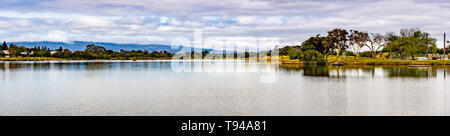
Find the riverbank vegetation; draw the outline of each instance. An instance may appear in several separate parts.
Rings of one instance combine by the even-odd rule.
[[[337,65],[448,65],[450,61],[447,61],[449,48],[437,48],[436,39],[431,37],[429,33],[421,31],[418,29],[401,29],[399,34],[392,32],[388,32],[384,34],[376,33],[372,33],[356,30],[348,30],[338,28],[327,32],[326,36],[317,35],[309,38],[299,45],[282,47],[279,50],[280,59],[283,64],[315,64],[322,65],[326,64]],[[38,47],[28,48],[11,44],[9,46],[3,41],[0,54],[0,60],[7,61],[19,61],[23,60],[28,61],[53,60],[144,60],[167,59],[181,59],[188,55],[192,59],[224,59],[229,58],[250,60],[250,58],[259,60],[259,54],[264,52],[246,52],[242,54],[235,53],[223,54],[216,54],[203,49],[202,52],[185,52],[185,54],[176,56],[173,52],[163,51],[155,51],[151,52],[139,50],[126,51],[124,50],[117,51],[109,50],[104,47],[91,44],[86,46],[85,51],[71,51],[61,47],[55,50],[52,50],[46,47]],[[264,51],[267,56],[271,56],[271,51]]]
[[[255,59],[259,60],[259,54],[254,52],[236,53],[238,52],[230,53],[212,53],[208,50],[203,50],[200,52],[194,52],[192,47],[190,52],[186,52],[178,54],[178,56],[173,56],[176,54],[168,51],[155,51],[151,52],[139,50],[134,50],[130,51],[120,50],[120,52],[109,50],[102,46],[98,46],[91,44],[86,46],[86,49],[83,51],[71,51],[68,49],[64,49],[61,47],[55,50],[52,50],[46,47],[41,47],[27,48],[23,46],[18,46],[13,44],[7,45],[5,41],[2,46],[2,50],[0,53],[0,61],[32,61],[55,60],[167,60],[171,59],[175,57],[174,59],[184,59],[185,56],[190,56],[189,60],[190,59],[225,59],[229,58],[250,60],[250,56]],[[264,52],[269,56],[271,55],[271,51]]]
[[[436,39],[429,36],[429,33],[421,31],[417,29],[400,29],[400,36],[393,32],[389,32],[385,34],[375,33],[371,33],[355,30],[333,29],[335,30],[328,31],[327,36],[317,35],[306,40],[301,45],[293,46],[287,46],[280,49],[280,55],[289,57],[288,60],[283,61],[284,64],[339,64],[343,65],[348,64],[371,65],[369,64],[378,65],[412,65],[417,64],[436,65],[440,64],[441,65],[449,64],[448,55],[443,53],[448,53],[449,48],[437,48],[436,43]],[[361,52],[362,47],[366,49],[366,51]]]
[[[87,45],[85,51],[75,51],[73,52],[68,49],[64,49],[61,47],[55,50],[51,50],[46,47],[41,47],[27,48],[23,46],[18,46],[11,43],[8,47],[5,41],[2,46],[3,51],[0,54],[0,60],[9,61],[29,61],[52,60],[141,60],[164,59],[170,59],[174,54],[167,51],[156,51],[150,52],[146,51],[136,50],[129,51],[121,50],[118,52],[111,50],[106,49],[105,47],[93,45],[94,44]]]
[[[66,59],[61,58],[47,57],[0,57],[0,61],[53,61],[64,60],[68,60]]]

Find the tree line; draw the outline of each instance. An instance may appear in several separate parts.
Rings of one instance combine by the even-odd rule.
[[[287,46],[279,49],[279,54],[288,56],[292,59],[298,59],[309,62],[325,63],[329,55],[335,55],[338,57],[342,55],[353,56],[357,59],[360,57],[369,57],[376,58],[377,55],[383,54],[392,57],[403,59],[415,59],[419,56],[423,56],[429,54],[443,53],[444,51],[448,52],[449,48],[444,49],[436,47],[436,39],[431,37],[428,33],[413,28],[409,29],[401,29],[399,35],[394,32],[389,32],[384,34],[376,33],[372,33],[356,30],[348,30],[337,28],[327,32],[326,36],[317,35],[309,38],[300,45],[292,46]],[[109,50],[102,46],[98,46],[91,44],[86,46],[85,51],[75,51],[73,52],[68,49],[59,48],[53,51],[46,47],[41,47],[27,48],[23,46],[18,46],[13,44],[7,45],[5,41],[1,46],[2,50],[7,50],[12,57],[24,55],[21,53],[27,53],[27,56],[36,57],[50,57],[70,59],[105,59],[109,60],[150,59],[171,59],[175,54],[168,51],[155,51],[151,52],[139,50],[126,51],[121,49],[119,52]],[[203,58],[211,52],[205,50],[200,53],[190,52],[192,58],[197,55]],[[255,54],[255,53],[245,52],[244,58],[249,58],[249,54]],[[365,46],[369,51],[360,52]],[[0,56],[5,56],[5,52],[1,51]],[[233,53],[234,58],[238,58],[237,53]],[[223,54],[223,59],[230,55]],[[270,51],[266,54],[270,56]]]
[[[120,50],[120,52],[109,50],[102,46],[97,46],[93,44],[87,45],[84,51],[75,51],[73,52],[68,49],[64,49],[61,47],[55,50],[51,50],[51,49],[44,46],[43,47],[39,46],[31,48],[27,48],[23,46],[18,46],[13,44],[7,45],[5,41],[2,46],[2,50],[8,50],[10,57],[24,56],[20,53],[27,53],[26,57],[27,56],[32,57],[49,57],[69,59],[75,60],[94,59],[117,60],[138,60],[161,59],[171,59],[175,54],[168,51],[155,51],[151,52],[139,50],[134,50],[130,51]],[[203,50],[200,52],[194,52],[192,47],[190,52],[186,52],[180,57],[175,59],[182,59],[186,56],[191,56],[187,59],[225,59],[229,57],[236,59],[250,58],[251,54],[255,55],[259,59],[259,52],[249,52],[247,51],[241,55],[237,52],[218,54],[212,52],[208,50]],[[7,55],[0,51],[0,57],[4,57]],[[272,51],[269,51],[265,53],[270,56]],[[209,57],[206,55],[210,55]]]
[[[7,50],[12,58],[13,57],[22,56],[21,52],[22,53],[26,53],[26,56],[35,57],[49,57],[71,59],[96,59],[119,60],[135,60],[140,59],[138,60],[155,59],[170,59],[174,54],[167,51],[155,51],[151,52],[139,50],[134,50],[130,51],[120,50],[120,52],[112,51],[114,50],[109,50],[102,46],[97,46],[93,44],[87,45],[85,51],[75,51],[73,52],[68,49],[64,49],[61,47],[55,50],[51,50],[46,47],[40,47],[27,48],[23,46],[19,46],[12,44],[8,45],[4,41],[2,45],[2,50]],[[6,54],[2,51],[0,55],[4,57]]]
[[[409,29],[401,29],[399,36],[394,32],[389,32],[385,34],[376,33],[372,33],[356,30],[348,30],[338,28],[327,32],[327,36],[322,36],[319,34],[304,41],[301,45],[293,46],[287,46],[280,49],[280,55],[284,55],[288,56],[292,59],[300,59],[304,61],[324,62],[329,55],[335,55],[338,57],[344,54],[351,56],[355,56],[357,60],[360,56],[376,58],[376,56],[382,53],[386,53],[388,57],[394,56],[403,59],[415,59],[419,56],[423,56],[429,54],[443,53],[444,50],[448,50],[448,48],[444,49],[438,49],[436,46],[436,39],[429,36],[429,33],[421,31],[413,28]],[[366,47],[368,51],[361,52],[362,47]]]

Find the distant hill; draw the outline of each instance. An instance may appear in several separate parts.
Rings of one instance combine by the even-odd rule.
[[[115,43],[97,42],[75,41],[71,43],[57,42],[43,41],[40,41],[36,42],[11,42],[7,44],[15,44],[19,46],[24,46],[28,48],[31,48],[39,46],[43,47],[44,46],[51,49],[56,49],[60,47],[63,47],[64,49],[68,49],[72,51],[80,51],[85,50],[86,45],[91,44],[97,45],[98,46],[102,46],[109,50],[120,51],[121,49],[129,51],[134,50],[141,50],[145,51],[146,50],[150,52],[155,51],[164,51],[177,52],[182,48],[176,49],[172,49],[170,45],[150,44],[119,44]],[[206,49],[204,50],[208,50],[210,49]]]

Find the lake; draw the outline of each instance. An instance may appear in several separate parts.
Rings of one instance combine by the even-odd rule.
[[[448,78],[450,70],[450,66],[422,67],[394,66],[281,66],[276,64],[241,61],[60,61],[49,61],[47,62],[0,62],[0,115],[449,115],[448,101],[450,88]]]

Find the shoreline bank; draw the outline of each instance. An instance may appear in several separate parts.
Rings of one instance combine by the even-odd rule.
[[[353,61],[328,61],[326,65],[450,65],[450,60],[387,60],[367,61],[360,61],[357,60]],[[280,62],[284,65],[314,65],[314,63],[310,63],[310,64],[300,61],[282,61]]]
[[[351,59],[344,59],[340,61],[339,61],[335,59],[329,59],[326,64],[327,65],[333,65],[337,66],[342,65],[450,65],[450,60],[399,60],[379,59],[364,58],[362,59],[357,59],[359,60]],[[10,58],[0,57],[0,61],[62,61],[85,60],[91,60],[89,59],[66,59],[62,58],[44,57],[16,57]],[[284,59],[280,59],[280,63],[283,65],[316,65],[316,63],[307,63],[302,61],[283,58]],[[155,58],[153,59],[90,59],[93,60],[172,60],[169,58]],[[242,59],[245,60],[247,59]]]
[[[0,61],[65,61],[82,60],[172,60],[169,58],[163,58],[145,59],[67,59],[63,58],[45,57],[10,57],[8,58],[4,57],[0,57]]]

